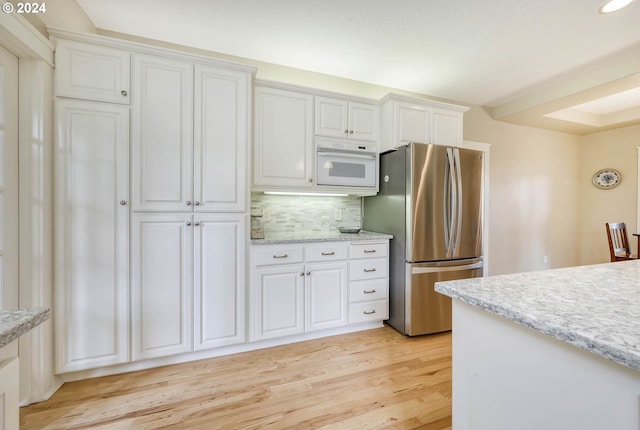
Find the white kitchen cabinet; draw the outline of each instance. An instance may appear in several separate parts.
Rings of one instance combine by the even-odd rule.
[[[310,331],[343,326],[348,323],[348,266],[346,262],[333,262],[329,263],[316,263],[308,264],[305,268],[305,331]]]
[[[251,259],[252,273],[250,312],[252,320],[252,340],[272,338],[345,325],[348,321],[348,269],[347,265],[348,243],[324,242],[319,244],[269,245],[252,247]]]
[[[245,320],[246,260],[245,256],[246,244],[246,214],[196,214],[194,221],[194,349],[199,350],[245,342]]]
[[[63,39],[58,39],[56,45],[55,64],[56,62],[55,85],[56,96],[124,104],[130,104],[130,52],[118,49]]]
[[[388,241],[383,242],[359,243],[352,243],[349,250],[350,255],[349,270],[349,322],[353,324],[363,322],[387,319],[389,310],[388,297],[388,267],[389,263],[388,254]]]
[[[179,60],[140,54],[134,54],[132,63],[134,95],[132,99],[132,188],[133,195],[132,210],[139,211],[190,212],[192,203],[193,157],[193,65]]]
[[[257,187],[294,188],[311,188],[314,182],[313,113],[313,95],[275,88],[254,86],[254,127],[253,172],[252,186]]]
[[[245,257],[246,215],[242,214],[134,214],[132,233],[132,300],[134,360],[152,358],[240,343],[245,341]]]
[[[0,430],[13,430],[19,428],[19,358],[12,358],[0,362]]]
[[[315,98],[315,134],[319,136],[334,137],[377,142],[379,139],[379,109],[377,105],[317,96]]]
[[[251,76],[247,73],[217,68],[209,66],[195,65],[195,76],[194,149],[193,199],[195,211],[239,212],[246,211],[248,187],[247,183],[249,112],[249,103]]]
[[[450,146],[458,146],[462,144],[463,137],[463,114],[469,108],[450,104],[422,99],[417,99],[391,94],[382,100],[382,135],[380,146],[381,152],[412,142],[423,143],[432,143]]]
[[[154,358],[192,351],[192,343],[193,240],[193,222],[191,214],[132,214],[132,259],[131,263],[132,279],[131,311],[132,317],[132,360]]]
[[[73,100],[57,99],[55,104],[56,124],[55,181],[55,260],[56,270],[55,283],[56,371],[60,373],[116,364],[129,361],[129,312],[128,308],[129,284],[129,209],[129,107],[121,105]]]
[[[287,265],[286,266],[264,267],[256,269],[253,275],[251,316],[253,320],[253,340],[273,338],[300,333],[304,332],[304,265]]]

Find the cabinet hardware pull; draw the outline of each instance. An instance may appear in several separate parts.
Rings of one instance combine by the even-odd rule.
[[[322,252],[321,255],[324,256],[330,256],[335,255],[335,252]]]
[[[376,293],[376,290],[374,289],[370,289],[372,290],[363,290],[364,295],[365,294],[369,294]]]
[[[300,276],[304,276],[306,274],[304,272],[300,272]]]
[[[353,134],[355,132],[353,130],[349,130],[349,134]]]
[[[366,249],[362,252],[367,253],[375,253],[376,251],[375,249],[371,250],[368,250]]]
[[[126,92],[128,91],[122,90],[121,93],[122,96],[127,96],[128,93]]]
[[[193,203],[191,201],[187,201],[186,204],[188,206],[189,206]]]
[[[199,206],[200,204],[200,202],[198,201],[196,201],[194,202],[195,206]]]
[[[308,182],[311,182],[309,183],[313,182],[313,178],[308,178]]]
[[[283,254],[281,255],[273,255],[273,258],[276,259],[287,258],[288,256],[287,254]]]
[[[194,225],[196,226],[200,226],[200,222],[195,222]]]
[[[309,271],[305,273],[307,274],[305,275],[310,276],[311,274],[311,272]]]
[[[377,312],[374,310],[370,310],[372,311],[363,311],[363,314],[368,315],[374,314]]]
[[[189,221],[187,221],[186,224],[187,226],[191,226],[193,224]]]
[[[118,203],[123,206],[127,204],[128,203],[124,200],[122,200]]]
[[[374,272],[377,270],[374,268],[370,269],[364,269],[364,272]]]
[[[349,133],[349,130],[344,130],[344,133],[347,134]]]

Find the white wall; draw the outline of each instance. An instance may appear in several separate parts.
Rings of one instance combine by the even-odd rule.
[[[464,115],[464,138],[470,140],[491,143],[490,160],[489,232],[490,275],[569,266],[579,264],[579,230],[577,221],[579,217],[579,191],[578,180],[580,147],[579,137],[574,135],[515,125],[492,120],[483,108],[474,107]]]
[[[640,146],[640,125],[613,130],[580,137],[581,148],[579,178],[581,200],[580,205],[580,264],[602,263],[610,261],[605,229],[605,222],[626,222],[631,248],[635,255],[637,247],[637,239],[631,234],[639,231],[636,222],[636,214],[638,174],[637,170],[638,159],[636,146]],[[621,172],[622,180],[617,187],[607,190],[598,189],[592,185],[592,175],[602,168],[615,168]]]

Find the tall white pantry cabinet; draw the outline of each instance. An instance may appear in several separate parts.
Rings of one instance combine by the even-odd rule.
[[[245,264],[248,196],[246,178],[252,68],[94,36],[73,40],[56,33],[56,269],[56,372],[66,373],[245,342]]]

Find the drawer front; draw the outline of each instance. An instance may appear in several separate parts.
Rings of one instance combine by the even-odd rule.
[[[370,281],[356,281],[350,283],[349,298],[350,302],[356,302],[374,300],[387,299],[388,295],[388,283],[386,279],[378,279]]]
[[[342,244],[329,243],[322,245],[305,246],[305,262],[320,262],[324,261],[347,260],[348,258],[348,245]]]
[[[255,261],[255,265],[259,266],[276,265],[299,263],[303,262],[303,247],[270,247],[263,249],[257,249],[254,251]]]
[[[371,258],[386,257],[388,254],[388,243],[386,242],[383,243],[377,242],[368,244],[367,243],[353,244],[350,247],[350,258],[354,259],[367,258]]]
[[[350,261],[350,270],[349,275],[351,281],[372,279],[381,278],[386,278],[388,270],[388,259],[384,258],[378,259],[371,259]]]
[[[351,304],[349,312],[350,323],[354,323],[378,320],[384,320],[388,318],[388,300],[378,300],[376,301],[364,302]]]

